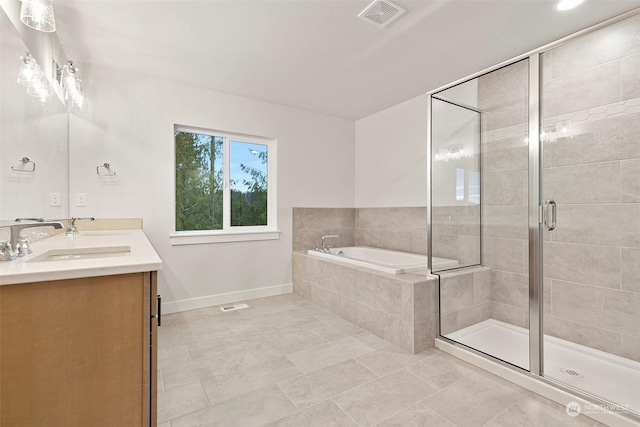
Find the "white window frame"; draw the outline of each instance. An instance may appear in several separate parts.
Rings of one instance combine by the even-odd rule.
[[[174,198],[173,231],[170,235],[171,246],[246,241],[271,240],[279,239],[280,233],[277,227],[277,139],[238,133],[180,125],[175,124],[173,136],[176,131],[201,134],[223,138],[223,230],[176,231],[176,216],[175,212],[176,192],[176,184],[175,171],[176,167],[175,136],[173,138],[173,176]],[[267,226],[231,226],[230,150],[231,141],[255,144],[266,145],[268,150],[267,169]]]

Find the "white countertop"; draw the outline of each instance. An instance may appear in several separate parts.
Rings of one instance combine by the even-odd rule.
[[[61,234],[35,242],[30,245],[33,253],[24,257],[18,257],[13,261],[0,261],[0,285],[6,285],[55,280],[134,273],[159,270],[162,266],[161,260],[142,230],[113,230],[111,231],[81,231],[78,235],[71,237]],[[60,250],[105,247],[115,247],[127,246],[131,248],[130,253],[122,256],[86,259],[57,260],[53,261],[35,262],[30,261],[50,250]]]

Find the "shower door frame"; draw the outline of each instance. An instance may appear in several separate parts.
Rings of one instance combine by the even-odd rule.
[[[459,343],[440,334],[439,327],[437,338],[455,347],[460,348],[490,362],[494,362],[510,370],[524,374],[534,379],[597,405],[618,404],[569,386],[544,375],[543,285],[542,230],[543,207],[541,174],[542,146],[540,139],[541,125],[541,58],[542,54],[583,36],[640,14],[640,7],[625,13],[513,58],[438,88],[427,93],[427,211],[428,273],[432,274],[432,177],[432,99],[438,99],[435,95],[440,92],[528,58],[529,73],[528,128],[528,199],[529,297],[529,370],[518,367],[495,357]],[[620,406],[622,416],[640,423],[640,417]],[[439,286],[436,294],[439,302]],[[474,267],[464,266],[460,270]],[[456,271],[451,269],[445,272]]]

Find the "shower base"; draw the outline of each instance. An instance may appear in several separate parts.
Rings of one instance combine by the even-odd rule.
[[[640,413],[640,363],[554,337],[544,336],[544,372],[547,377],[606,400],[625,406],[634,413]],[[527,369],[529,365],[529,330],[492,319],[489,319],[447,335],[448,338],[512,364]]]

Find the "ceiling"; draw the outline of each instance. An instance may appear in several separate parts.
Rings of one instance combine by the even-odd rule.
[[[59,38],[68,57],[95,66],[110,66],[224,92],[350,119],[359,119],[536,48],[579,30],[640,6],[640,0],[588,0],[577,9],[560,13],[554,9],[555,0],[394,0],[409,11],[384,30],[356,18],[357,14],[369,4],[369,0],[288,0],[234,1],[54,0]]]

